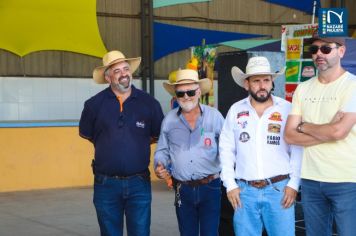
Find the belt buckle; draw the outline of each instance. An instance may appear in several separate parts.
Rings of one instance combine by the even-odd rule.
[[[257,180],[259,181],[255,181],[251,182],[251,185],[254,187],[259,188],[263,188],[268,185],[267,181],[265,180]]]

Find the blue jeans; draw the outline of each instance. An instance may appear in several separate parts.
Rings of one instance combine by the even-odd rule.
[[[235,210],[234,215],[234,225],[235,235],[242,236],[258,236],[262,235],[263,225],[270,236],[295,236],[295,226],[294,205],[286,209],[280,204],[284,195],[284,191],[283,191],[289,180],[287,179],[262,188],[255,188],[241,181],[237,182],[240,188],[240,196],[242,207]]]
[[[307,235],[310,236],[327,236],[332,235],[332,225],[334,218],[336,225],[338,236],[354,236],[356,233],[356,183],[332,183],[315,181],[304,179],[302,179],[301,190],[302,203]]]
[[[149,180],[141,176],[136,176],[126,179],[117,179],[101,175],[95,175],[94,182],[94,195],[93,200],[96,210],[101,233],[102,236],[123,236],[123,216],[126,215],[126,225],[128,236],[148,236],[150,232],[151,204],[152,197],[151,192],[151,184]]]
[[[203,236],[218,236],[218,231],[220,216],[221,183],[220,178],[218,178],[206,184],[195,187],[190,186],[186,184],[180,184],[180,188],[179,191],[181,204],[176,203],[176,213],[178,221],[180,234],[182,236],[198,236],[199,234]]]

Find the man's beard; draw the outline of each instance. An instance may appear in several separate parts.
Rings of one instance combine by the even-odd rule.
[[[129,88],[130,90],[132,83],[132,79],[128,76],[124,76],[126,77],[120,77],[118,80],[118,84],[115,84],[115,86],[120,92],[124,93],[128,91],[129,91]],[[123,78],[127,78],[129,82],[128,83],[126,86],[120,83],[120,80]]]
[[[259,90],[258,92],[254,93],[251,91],[249,91],[249,93],[253,99],[257,102],[262,103],[266,102],[271,96],[271,91],[272,93],[271,89],[269,92],[266,90]],[[261,92],[262,91],[266,91],[267,93],[267,95],[265,96],[260,96],[260,97],[256,94],[259,92]]]
[[[178,100],[178,103],[181,108],[184,112],[189,112],[195,108],[198,104],[199,100],[194,100],[190,101],[182,102]]]

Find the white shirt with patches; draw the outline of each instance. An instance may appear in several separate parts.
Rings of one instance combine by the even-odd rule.
[[[260,180],[280,175],[290,174],[290,178],[288,186],[298,191],[300,180],[300,173],[302,157],[302,147],[287,144],[283,138],[286,121],[292,105],[287,101],[278,97],[272,96],[273,102],[273,106],[266,109],[260,118],[250,103],[249,97],[233,104],[228,113],[221,133],[219,147],[221,168],[222,166],[221,178],[228,191],[238,187],[235,179],[254,180]]]

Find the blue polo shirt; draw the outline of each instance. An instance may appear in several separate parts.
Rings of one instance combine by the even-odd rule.
[[[159,102],[151,96],[144,92],[132,86],[132,94],[124,101],[122,112],[120,112],[120,103],[110,87],[100,92],[86,101],[84,107],[79,124],[79,130],[80,136],[89,140],[94,144],[95,150],[95,164],[96,172],[101,174],[126,176],[135,174],[143,171],[148,167],[150,160],[150,144],[151,138],[155,138],[159,136],[161,123],[164,116]]]

